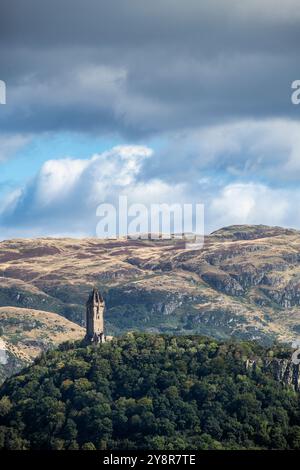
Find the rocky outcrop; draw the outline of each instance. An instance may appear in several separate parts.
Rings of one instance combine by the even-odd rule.
[[[203,273],[201,277],[206,282],[212,287],[227,294],[235,296],[239,296],[243,295],[244,291],[241,285],[234,278],[227,274],[223,273],[209,272],[211,273]]]
[[[271,359],[251,359],[253,360],[248,359],[245,364],[246,370],[251,370],[254,374],[257,369],[261,369],[262,371],[271,375],[276,380],[288,386],[292,387],[295,391],[300,392],[300,364],[295,364],[289,359],[283,359],[273,358]]]
[[[210,235],[218,239],[228,239],[236,241],[245,240],[251,240],[279,236],[288,235],[292,235],[297,234],[297,231],[293,229],[288,229],[280,227],[272,227],[264,225],[234,225],[225,227],[211,233],[213,234]]]

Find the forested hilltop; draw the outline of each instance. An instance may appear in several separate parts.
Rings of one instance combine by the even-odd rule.
[[[170,336],[138,334],[130,334],[98,347],[85,347],[81,344],[66,344],[45,354],[33,365],[5,382],[0,392],[0,448],[11,449],[254,449],[300,449],[300,419],[299,396],[293,389],[282,384],[258,368],[249,370],[245,366],[246,358],[270,355],[283,356],[284,350],[267,350],[252,343],[220,343],[204,337],[194,336]]]
[[[56,239],[50,238],[9,240],[0,242],[0,269],[1,273],[0,292],[0,352],[8,358],[0,366],[0,384],[7,377],[12,375],[28,363],[27,359],[65,340],[75,340],[84,335],[85,305],[91,289],[96,286],[100,289],[106,304],[105,321],[107,335],[118,336],[132,330],[155,334],[207,335],[221,341],[234,337],[240,341],[256,340],[268,347],[277,341],[291,344],[299,336],[300,326],[300,231],[257,225],[240,225],[223,228],[206,237],[202,250],[185,250],[185,240],[136,240],[121,238],[117,240],[82,239]]]

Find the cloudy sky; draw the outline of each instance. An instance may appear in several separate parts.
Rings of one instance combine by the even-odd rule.
[[[259,223],[300,228],[300,107],[291,103],[291,83],[300,78],[300,12],[298,0],[188,0],[182,1],[164,0],[0,0],[0,77],[7,85],[7,105],[0,105],[0,238],[53,235],[94,236],[97,222],[96,209],[101,202],[115,203],[119,194],[128,195],[130,202],[149,204],[153,202],[204,203],[207,232],[232,223]]]

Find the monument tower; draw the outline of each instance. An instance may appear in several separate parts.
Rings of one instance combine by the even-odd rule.
[[[104,316],[105,305],[104,300],[98,289],[94,288],[88,299],[86,306],[86,340],[95,344],[103,343],[105,341],[104,330],[104,321],[103,314]]]

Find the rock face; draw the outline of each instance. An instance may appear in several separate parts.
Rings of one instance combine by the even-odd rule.
[[[300,392],[300,364],[294,364],[291,360],[287,359],[282,359],[274,358],[270,359],[258,360],[257,359],[251,360],[247,360],[245,364],[246,369],[251,370],[254,374],[258,367],[264,372],[272,375],[274,379],[293,388],[295,391]]]
[[[94,286],[101,287],[106,305],[106,319],[107,333],[115,335],[132,329],[152,332],[185,333],[200,333],[222,339],[234,336],[240,339],[255,340],[268,344],[276,340],[290,342],[300,336],[300,231],[277,227],[257,226],[230,226],[217,231],[206,237],[204,247],[199,250],[186,250],[184,240],[148,240],[48,239],[4,241],[0,243],[0,306],[13,306],[54,312],[83,326],[85,317],[85,303],[90,291]]]

